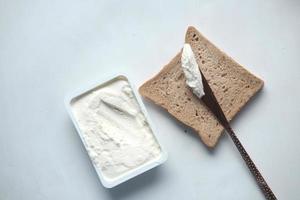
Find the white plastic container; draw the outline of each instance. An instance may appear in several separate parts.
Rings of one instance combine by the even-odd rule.
[[[87,149],[87,145],[84,140],[83,134],[80,129],[77,121],[73,113],[71,104],[72,100],[80,96],[81,95],[89,92],[96,88],[106,87],[105,85],[116,80],[126,80],[129,84],[132,89],[133,93],[134,94],[139,106],[147,121],[151,130],[153,135],[161,149],[160,154],[158,157],[130,170],[119,176],[113,179],[105,177],[101,169],[95,165],[90,156],[90,159],[104,187],[111,188],[120,184],[159,165],[163,163],[167,158],[167,153],[159,142],[158,138],[155,134],[155,129],[152,122],[149,117],[144,105],[138,93],[135,88],[125,75],[120,75],[107,80],[102,83],[98,84],[92,84],[92,86],[82,89],[76,91],[72,93],[65,98],[65,104],[68,112],[85,147]]]

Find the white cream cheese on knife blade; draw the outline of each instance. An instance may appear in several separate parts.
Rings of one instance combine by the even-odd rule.
[[[72,102],[72,111],[78,123],[79,128],[83,134],[83,139],[89,155],[93,161],[94,165],[102,171],[104,176],[111,179],[115,178],[148,162],[158,158],[161,154],[161,149],[153,134],[151,129],[137,101],[128,81],[120,79],[104,86],[93,90],[78,97]]]
[[[191,47],[190,44],[184,44],[184,46],[182,52],[181,60],[182,66],[181,64],[186,80],[186,84],[191,88],[193,92],[197,97],[201,99],[201,97],[205,95],[203,88],[202,78],[200,72],[199,67],[196,61],[196,59],[193,52]]]

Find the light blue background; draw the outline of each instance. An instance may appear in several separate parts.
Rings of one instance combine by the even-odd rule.
[[[300,149],[299,96],[300,72],[300,0],[252,1],[229,0],[225,1],[138,1],[62,0],[44,1],[0,0],[0,186],[0,200],[74,199],[105,200],[120,199],[124,200],[241,199],[264,199],[228,136],[224,135],[215,150],[208,150],[191,130],[184,134],[185,128],[163,111],[149,102],[145,102],[150,115],[159,130],[158,135],[169,153],[169,159],[164,165],[110,190],[103,188],[95,172],[67,114],[63,102],[65,94],[92,81],[100,80],[102,76],[122,72],[131,73],[133,84],[139,85],[159,71],[182,47],[187,26],[194,25],[205,35],[219,47],[248,69],[265,80],[265,88],[243,111],[232,124],[234,129],[279,199],[297,199],[300,195]]]

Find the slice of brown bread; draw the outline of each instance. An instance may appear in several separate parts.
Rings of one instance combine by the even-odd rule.
[[[196,57],[197,62],[200,68],[210,85],[228,120],[232,119],[249,100],[253,96],[263,87],[263,81],[252,74],[215,46],[202,35],[193,27],[189,27],[186,34],[185,42],[190,44]],[[168,64],[155,76],[142,85],[139,89],[141,95],[159,105],[165,109],[178,120],[197,131],[202,140],[207,146],[211,147],[215,146],[223,130],[223,128],[217,121],[211,112],[205,106],[191,91],[185,84],[185,78],[181,66],[181,53],[178,53],[172,61]]]

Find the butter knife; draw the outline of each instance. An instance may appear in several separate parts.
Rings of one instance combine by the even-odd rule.
[[[242,157],[255,179],[257,183],[264,195],[266,199],[270,200],[274,200],[278,199],[276,197],[259,171],[239,140],[231,127],[214,94],[202,72],[201,73],[201,69],[200,72],[202,79],[204,92],[205,94],[201,99],[206,106],[208,107],[217,119],[224,128],[231,138]]]

